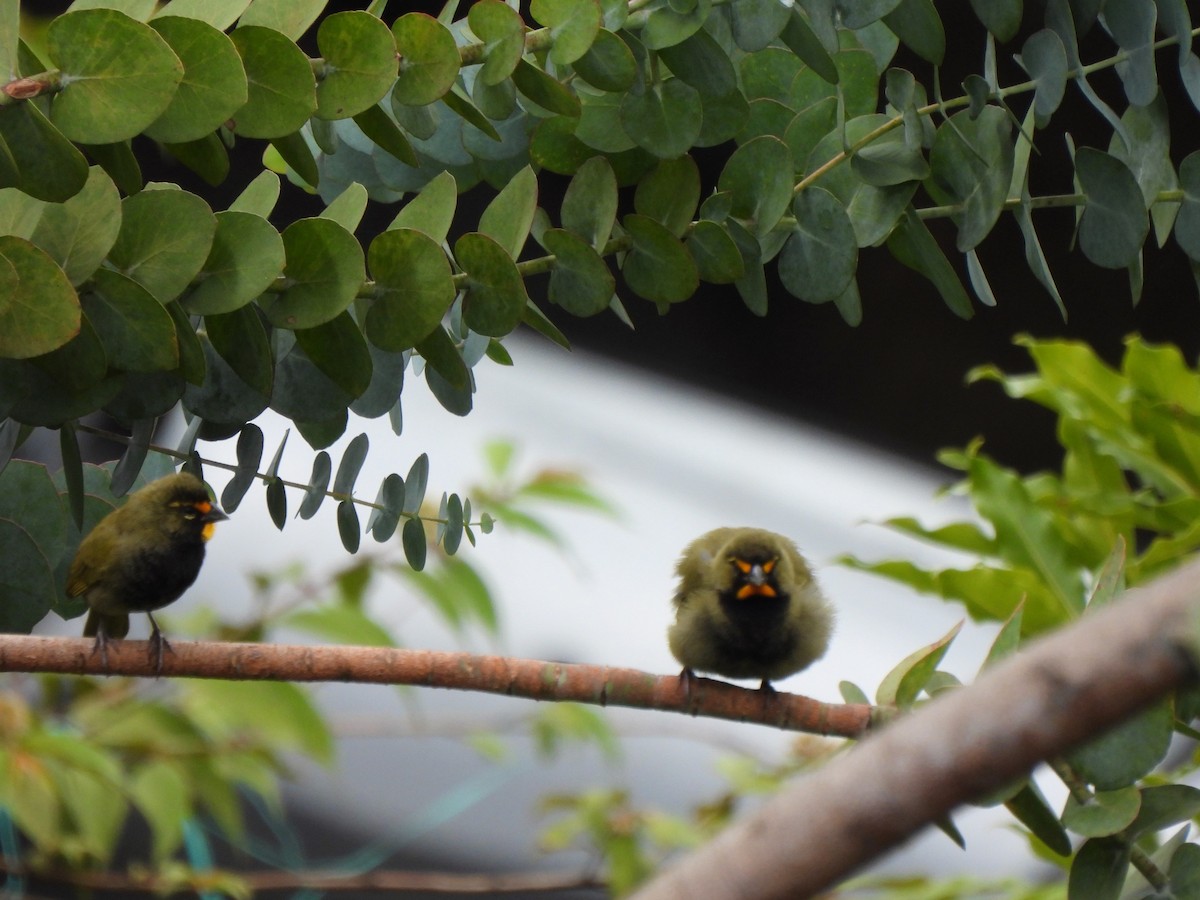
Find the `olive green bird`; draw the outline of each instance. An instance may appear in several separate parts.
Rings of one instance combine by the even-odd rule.
[[[676,569],[680,581],[673,601],[677,619],[668,632],[669,649],[685,669],[681,676],[686,680],[698,670],[731,678],[761,678],[761,690],[772,690],[770,682],[798,672],[825,654],[834,622],[834,612],[818,586],[808,564],[793,542],[781,535],[763,529],[725,527],[704,534],[686,547]]]
[[[93,652],[99,651],[106,669],[108,665],[107,640],[124,638],[128,633],[131,613],[146,612],[152,625],[148,654],[161,673],[164,650],[171,650],[151,612],[176,601],[197,577],[216,522],[229,517],[213,503],[202,481],[183,471],[157,480],[132,494],[126,503],[104,517],[82,540],[67,575],[66,596],[83,598],[90,607],[83,635],[96,637]]]

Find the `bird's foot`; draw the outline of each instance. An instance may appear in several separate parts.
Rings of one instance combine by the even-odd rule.
[[[697,678],[695,673],[690,667],[684,667],[679,675],[679,679],[689,711],[694,717],[697,713],[693,703],[693,685]]]
[[[155,676],[161,676],[163,667],[164,652],[174,653],[173,649],[157,625],[152,616],[149,617],[153,627],[151,635],[149,639],[148,654],[150,662],[155,666]]]
[[[97,631],[90,655],[94,656],[98,651],[101,658],[102,666],[106,674],[109,672],[109,665],[107,649],[109,640],[105,632],[102,629]]]

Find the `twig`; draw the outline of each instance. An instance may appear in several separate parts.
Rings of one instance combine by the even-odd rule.
[[[688,690],[677,676],[658,676],[638,670],[452,652],[359,647],[172,641],[173,652],[164,656],[161,675],[236,680],[331,681],[413,685],[493,693],[539,700],[558,700],[667,711],[769,725],[779,729],[858,738],[872,726],[873,707],[863,704],[828,704],[800,695],[752,690],[704,678],[692,678]],[[142,641],[125,640],[109,644],[107,671],[89,639],[4,635],[0,637],[0,671],[154,677],[156,673]]]

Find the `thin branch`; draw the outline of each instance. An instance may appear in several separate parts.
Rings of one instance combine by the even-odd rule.
[[[523,872],[480,874],[426,871],[382,870],[359,873],[313,870],[296,871],[276,870],[249,871],[224,870],[219,873],[226,880],[240,882],[256,892],[309,889],[327,892],[353,891],[423,892],[465,894],[533,893],[604,887],[604,883],[592,876],[570,873],[546,872]],[[41,880],[101,892],[117,892],[121,894],[170,892],[173,897],[182,890],[178,879],[148,874],[144,876],[114,872],[33,869],[9,865],[0,858],[0,871],[10,876]],[[215,873],[197,871],[193,880],[195,893],[202,893]]]
[[[1037,641],[985,673],[974,685],[945,693],[912,714],[901,717],[825,767],[801,779],[702,848],[661,873],[636,896],[641,900],[702,896],[736,897],[742,900],[808,897],[834,884],[960,805],[1028,774],[1037,763],[1058,756],[1115,725],[1171,691],[1197,679],[1193,656],[1200,610],[1200,563],[1192,563]]]
[[[691,678],[689,690],[678,676],[660,676],[638,670],[451,652],[388,648],[176,641],[162,661],[162,675],[233,680],[329,681],[412,685],[492,693],[538,700],[568,700],[599,705],[661,710],[767,725],[781,729],[852,738],[862,736],[873,724],[873,708],[864,704],[828,704],[800,695],[747,689],[706,678]],[[89,639],[4,635],[0,637],[0,671],[154,677],[157,669],[144,641],[109,642],[107,671]]]

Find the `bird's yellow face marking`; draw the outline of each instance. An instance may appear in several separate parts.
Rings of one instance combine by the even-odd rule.
[[[215,507],[210,501],[205,500],[200,502],[174,501],[169,504],[172,508],[182,509],[182,517],[188,520],[209,516]],[[215,531],[215,520],[205,522],[201,531],[201,537],[204,542],[211,539]]]
[[[773,558],[762,563],[752,563],[742,558],[735,556],[730,560],[739,573],[747,579],[736,591],[735,597],[740,600],[756,596],[772,598],[777,596],[777,590],[771,582],[765,577],[771,575],[777,565],[777,558]]]

